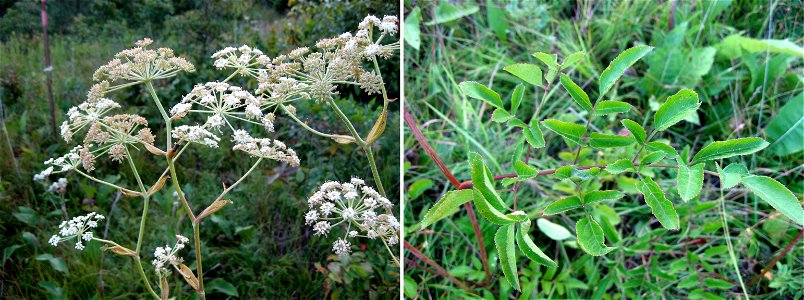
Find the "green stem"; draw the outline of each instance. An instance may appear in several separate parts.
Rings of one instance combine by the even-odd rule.
[[[200,224],[193,223],[193,230],[195,246],[195,252],[197,264],[197,276],[199,283],[199,291],[197,291],[198,295],[201,300],[205,299],[204,285],[201,253],[200,236],[200,229],[199,231]]]
[[[333,107],[336,113],[341,119],[345,124],[352,135],[355,139],[359,146],[366,152],[376,185],[381,195],[386,196],[386,194],[381,182],[374,158],[371,147],[361,138],[352,124],[346,115],[342,112],[334,101],[335,100],[329,100],[329,104]]]
[[[744,283],[739,269],[738,264],[732,243],[729,231],[728,222],[726,216],[725,198],[723,194],[723,189],[721,186],[720,191],[721,195],[719,201],[721,211],[721,215],[725,237],[727,244],[729,252],[730,259],[734,268],[734,270],[738,277],[739,282],[746,299],[750,299],[748,294]]]
[[[135,265],[136,266],[142,280],[145,284],[146,288],[151,295],[156,299],[161,299],[158,294],[154,291],[149,282],[142,266],[141,261],[138,257],[134,257]]]
[[[253,172],[263,159],[264,158],[260,157],[245,174],[240,177],[234,184],[230,186],[225,188],[223,192],[215,199],[217,200],[221,200],[224,196],[238,185],[248,176]]]
[[[336,135],[323,133],[314,129],[310,127],[305,123],[298,119],[295,115],[288,112],[286,106],[279,104],[280,108],[297,123],[304,128],[309,131],[316,135],[328,138],[330,138],[335,139],[340,137]]]
[[[196,218],[181,188],[177,175],[177,174],[173,159],[167,158],[171,178],[174,188],[178,195],[182,203],[184,209],[190,219],[193,220]]]
[[[149,198],[146,190],[139,175],[130,153],[126,147],[126,151],[127,159],[140,188],[144,201],[140,227],[135,252],[137,256],[135,258],[135,264],[148,292],[157,299],[161,299],[152,288],[143,269],[139,256],[142,244],[147,216],[148,212]]]
[[[154,88],[151,82],[147,80],[146,86],[153,99],[157,106],[165,122],[166,126],[166,150],[169,151],[172,147],[171,120],[158,97]]]

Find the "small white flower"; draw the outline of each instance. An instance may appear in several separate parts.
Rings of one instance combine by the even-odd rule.
[[[343,239],[339,238],[338,240],[333,243],[333,248],[332,248],[335,253],[339,255],[346,255],[350,253],[351,251],[351,246],[349,242]]]
[[[75,249],[82,250],[86,247],[81,240],[88,242],[92,240],[94,236],[91,230],[97,227],[98,225],[97,221],[102,220],[103,216],[93,212],[86,215],[75,217],[67,221],[63,221],[59,226],[59,233],[53,236],[49,239],[49,243],[54,246],[57,246],[59,242],[76,238]]]
[[[319,216],[318,212],[315,210],[311,210],[307,212],[305,216],[305,223],[306,225],[310,225],[316,222]]]
[[[322,221],[315,224],[313,230],[315,231],[315,235],[321,235],[326,236],[329,232],[331,228],[331,226],[329,222],[325,221]]]

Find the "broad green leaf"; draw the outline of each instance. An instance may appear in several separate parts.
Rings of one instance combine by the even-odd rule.
[[[583,250],[590,255],[597,256],[605,255],[615,249],[615,247],[609,247],[604,244],[605,241],[603,231],[599,224],[595,220],[590,217],[586,217],[576,222],[576,232],[578,244],[581,248]]]
[[[432,180],[428,179],[424,179],[416,181],[409,186],[407,195],[408,199],[412,200],[417,198],[425,191],[433,187],[434,184]]]
[[[511,118],[508,122],[508,126],[511,127],[516,127],[525,128],[527,125],[521,120],[515,117],[513,118]]]
[[[800,153],[804,148],[804,112],[804,94],[801,93],[792,97],[789,102],[782,107],[774,118],[764,129],[771,143],[768,150],[777,155],[788,155],[794,153]]]
[[[619,174],[628,170],[633,170],[633,164],[631,160],[627,159],[622,159],[608,165],[604,170],[612,174]]]
[[[653,50],[653,47],[642,45],[644,46],[636,46],[628,49],[618,55],[600,75],[599,84],[599,97],[606,95],[611,88],[627,69],[640,59]]]
[[[444,23],[456,20],[475,13],[479,11],[479,6],[475,4],[472,4],[464,6],[460,6],[452,5],[447,1],[442,1],[436,9],[435,12],[435,16],[434,20],[427,22],[426,25],[431,26],[437,24]]]
[[[554,202],[546,207],[544,210],[544,215],[553,215],[574,209],[579,208],[583,205],[582,204],[579,197],[575,196],[564,198]]]
[[[505,67],[502,69],[508,72],[526,82],[536,86],[542,86],[542,73],[541,69],[537,66],[533,64],[521,63],[517,63]]]
[[[472,166],[472,173],[473,187],[481,192],[485,200],[497,210],[506,211],[507,207],[500,197],[495,188],[495,184],[493,180],[493,176],[488,168],[483,161],[482,157],[478,154],[473,152],[469,154],[470,165]]]
[[[559,66],[556,61],[556,57],[552,55],[545,53],[541,52],[537,52],[532,54],[533,56],[542,62],[546,65],[552,70],[556,70],[560,67]]]
[[[716,46],[718,53],[730,59],[739,58],[743,52],[752,53],[763,53],[767,52],[776,53],[784,53],[800,57],[804,57],[804,48],[803,48],[788,40],[773,40],[767,39],[763,40],[744,37],[738,34],[734,34],[725,38],[718,44]]]
[[[704,286],[709,287],[707,288],[724,289],[731,289],[736,285],[734,284],[724,280],[713,278],[706,278],[704,281]]]
[[[743,177],[750,175],[748,170],[746,166],[742,164],[738,163],[733,163],[722,169],[717,165],[719,175],[722,187],[725,188],[732,188],[738,184]]]
[[[557,168],[554,174],[557,178],[562,179],[566,179],[572,177],[574,171],[577,167],[573,165],[567,165],[569,166],[565,166]]]
[[[519,248],[528,258],[537,263],[550,267],[557,267],[557,264],[549,257],[542,252],[539,247],[535,245],[529,235],[529,231],[531,224],[530,220],[525,222],[519,223],[519,229],[516,233],[516,241]]]
[[[524,136],[526,140],[532,147],[537,148],[542,148],[545,146],[545,142],[542,131],[536,118],[535,118],[530,121],[530,125],[522,128]]]
[[[213,291],[220,292],[232,297],[240,297],[236,287],[231,283],[221,278],[216,278],[205,285],[205,290],[209,291],[210,294],[214,293]]]
[[[406,43],[415,49],[419,50],[421,42],[420,33],[420,10],[418,6],[413,8],[409,14],[405,17],[404,24],[404,39]]]
[[[553,119],[549,119],[542,121],[542,124],[548,129],[554,132],[575,143],[581,143],[581,137],[585,134],[586,130],[584,126],[572,123],[565,122]]]
[[[604,134],[593,132],[590,136],[590,145],[595,148],[607,148],[622,147],[630,145],[634,143],[635,139],[629,136],[624,136]]]
[[[583,195],[583,199],[584,205],[588,205],[604,201],[616,200],[620,199],[625,195],[620,192],[613,190],[606,190],[602,191],[593,191]]]
[[[686,202],[696,197],[700,192],[703,183],[704,163],[700,163],[693,165],[690,168],[679,160],[678,164],[677,183],[677,190],[682,199]]]
[[[583,109],[590,112],[594,109],[590,101],[588,96],[581,88],[581,87],[574,83],[569,77],[564,74],[560,74],[560,81],[562,85],[567,91],[576,103]]]
[[[682,89],[674,95],[668,97],[664,104],[661,105],[654,116],[654,126],[657,131],[662,131],[683,120],[690,115],[695,114],[701,103],[699,101],[697,93],[688,89]]]
[[[503,42],[507,41],[507,36],[506,36],[509,26],[506,15],[504,10],[500,9],[492,0],[486,0],[487,19],[489,26],[498,38]]]
[[[644,144],[647,138],[646,130],[639,124],[629,119],[625,119],[620,122],[632,133],[638,144]]]
[[[572,66],[579,61],[583,59],[586,55],[587,54],[583,51],[579,51],[572,54],[566,57],[564,61],[561,65],[561,69],[566,69]]]
[[[631,105],[627,103],[621,101],[611,100],[607,100],[599,102],[595,105],[594,110],[595,115],[603,115],[628,112],[631,108]]]
[[[513,118],[513,116],[507,111],[503,109],[498,108],[496,109],[495,109],[492,115],[492,120],[495,122],[500,123],[504,123]]]
[[[741,155],[746,155],[751,154],[766,148],[769,144],[764,139],[754,137],[752,138],[742,138],[724,141],[716,141],[711,143],[704,147],[694,155],[690,163],[691,164],[713,160],[716,160]]]
[[[423,229],[432,224],[457,212],[460,206],[465,203],[473,200],[473,191],[468,189],[464,190],[460,190],[450,191],[431,208],[428,211],[420,223],[420,229]]]
[[[39,261],[48,261],[53,269],[60,272],[64,273],[66,275],[70,275],[66,264],[64,260],[60,258],[54,257],[52,254],[47,253],[39,255],[34,258]]]
[[[795,222],[800,225],[804,225],[804,211],[799,201],[793,193],[783,185],[774,179],[766,176],[748,176],[741,179],[741,183],[755,194],[768,203],[774,208]]]
[[[661,151],[655,151],[642,158],[640,162],[640,166],[643,166],[651,164],[659,161],[665,157],[666,156],[665,152]]]
[[[672,230],[678,230],[680,225],[679,217],[671,201],[667,200],[664,193],[656,183],[649,177],[644,177],[643,181],[637,183],[637,189],[642,193],[647,204],[651,209],[653,214],[665,228]]]
[[[540,230],[546,235],[550,238],[557,241],[565,240],[571,238],[572,236],[571,232],[563,226],[552,222],[545,218],[541,218],[537,220],[537,225]]]
[[[510,216],[505,215],[498,210],[491,206],[484,196],[477,188],[473,188],[473,201],[475,205],[478,209],[479,214],[488,220],[492,223],[500,225],[505,225],[514,223],[518,221]]]
[[[486,102],[496,108],[504,109],[502,100],[499,94],[479,83],[472,81],[466,81],[459,84],[459,86],[463,93],[469,97],[485,101]]]
[[[515,240],[515,224],[509,224],[511,225],[501,226],[496,232],[494,240],[500,261],[500,268],[502,269],[504,276],[510,285],[516,290],[521,290],[518,277],[515,246],[514,244]]]
[[[515,171],[516,173],[519,177],[528,178],[534,177],[538,175],[538,170],[534,167],[527,164],[521,161],[516,161],[514,164]]]
[[[510,111],[512,115],[516,115],[516,113],[522,102],[522,100],[524,96],[524,89],[525,91],[524,85],[520,84],[518,84],[514,90],[512,94],[511,101],[511,109]]]
[[[419,286],[415,279],[407,275],[404,276],[403,286],[405,297],[412,299],[416,298],[418,293]]]
[[[662,142],[656,141],[652,142],[650,142],[646,144],[646,148],[649,150],[654,151],[661,151],[665,153],[667,158],[674,158],[678,156],[678,154],[674,148]]]

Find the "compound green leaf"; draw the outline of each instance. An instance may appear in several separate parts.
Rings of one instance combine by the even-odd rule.
[[[556,61],[556,57],[552,55],[545,53],[541,52],[537,52],[532,54],[534,57],[541,61],[551,69],[556,71],[559,67]]]
[[[693,165],[690,167],[678,160],[677,188],[678,192],[682,199],[686,202],[696,197],[700,192],[703,183],[704,163],[700,163]]]
[[[581,137],[585,134],[586,130],[584,126],[572,123],[565,122],[553,119],[549,119],[542,121],[542,124],[548,129],[554,132],[575,143],[581,143]]]
[[[579,208],[583,205],[582,204],[579,197],[575,196],[564,198],[554,202],[546,207],[544,210],[544,215],[553,215],[574,209]]]
[[[405,17],[404,24],[404,39],[406,43],[415,49],[419,50],[421,42],[420,33],[420,10],[418,6],[413,8],[409,14]]]
[[[502,226],[498,229],[494,239],[500,261],[500,266],[507,281],[516,290],[521,290],[518,277],[515,246],[514,244],[515,240],[515,224],[509,224],[511,225]]]
[[[748,176],[741,179],[741,183],[755,194],[768,203],[774,208],[795,222],[800,225],[804,225],[804,210],[795,195],[783,185],[774,179],[766,176]]]
[[[667,200],[664,193],[656,183],[649,177],[645,177],[643,181],[637,183],[637,188],[643,195],[647,204],[651,209],[653,214],[665,228],[672,230],[678,230],[680,225],[679,217],[671,201]]]
[[[600,75],[599,84],[599,93],[600,97],[603,97],[619,79],[629,67],[653,50],[653,47],[642,45],[644,46],[636,46],[628,49],[618,55]]]
[[[533,64],[521,63],[517,63],[505,67],[502,69],[526,82],[536,86],[542,86],[542,73],[541,69],[537,66]]]
[[[619,174],[628,170],[633,170],[633,164],[631,160],[627,159],[622,159],[608,165],[604,170],[609,173],[614,174]]]
[[[638,144],[644,144],[647,138],[646,130],[639,124],[629,119],[625,119],[620,122],[632,133]]]
[[[581,87],[574,83],[569,77],[564,74],[560,74],[560,81],[562,85],[567,91],[576,103],[583,109],[590,112],[594,109],[590,101],[588,96],[581,88]]]
[[[506,211],[507,209],[495,188],[495,184],[493,180],[493,176],[480,155],[474,152],[469,154],[469,159],[472,170],[473,187],[479,190],[483,195],[485,200],[498,210]]]
[[[530,220],[519,224],[519,229],[516,233],[516,241],[519,248],[528,258],[537,263],[550,267],[557,267],[557,263],[550,258],[541,251],[539,247],[536,246],[528,234],[531,224]]]
[[[717,165],[719,175],[722,187],[725,188],[732,188],[738,184],[743,177],[750,175],[748,170],[746,166],[742,164],[738,163],[733,163],[722,169]]]
[[[473,188],[473,201],[475,205],[478,209],[479,214],[488,220],[492,223],[500,225],[505,225],[514,223],[518,221],[517,219],[513,218],[502,213],[498,210],[491,206],[484,196],[477,188]]]
[[[634,143],[635,139],[629,136],[624,136],[604,134],[593,132],[590,136],[590,143],[592,147],[597,148],[607,148],[622,147],[630,145]]]
[[[442,198],[430,209],[428,211],[420,223],[420,229],[423,229],[432,224],[457,212],[460,206],[465,203],[473,200],[473,191],[467,189],[465,190],[457,190],[449,192]]]
[[[595,105],[594,110],[595,115],[605,115],[610,114],[623,113],[627,112],[631,109],[631,105],[625,102],[613,100],[608,100],[599,102]]]
[[[561,65],[561,69],[566,69],[572,66],[576,63],[581,60],[586,56],[586,52],[582,51],[580,51],[572,54],[566,57],[564,61]]]
[[[709,144],[696,153],[690,163],[691,164],[713,160],[721,159],[741,155],[746,155],[754,153],[767,147],[770,144],[761,138],[751,137],[753,138],[742,138],[724,141],[716,141]]]
[[[459,84],[459,87],[465,95],[469,96],[469,97],[485,101],[486,102],[496,108],[504,109],[502,100],[499,94],[483,85],[479,83],[472,81],[466,81]]]
[[[654,126],[656,130],[661,131],[665,130],[671,126],[683,120],[696,112],[700,105],[697,93],[688,89],[682,89],[674,95],[668,97],[664,104],[662,104],[654,116]]]
[[[593,191],[583,195],[583,199],[584,205],[588,205],[604,201],[617,200],[623,198],[624,194],[618,191],[612,190],[605,190],[601,191]]]
[[[595,220],[590,217],[586,217],[576,222],[576,232],[578,244],[586,253],[595,256],[600,256],[606,254],[617,248],[607,246],[604,244],[605,240],[602,228],[600,226]]]
[[[542,131],[536,118],[535,118],[530,121],[530,125],[526,127],[522,127],[524,136],[526,140],[532,147],[537,148],[542,148],[545,146],[545,142]]]

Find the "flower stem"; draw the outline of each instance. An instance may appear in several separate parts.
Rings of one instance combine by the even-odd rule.
[[[328,100],[329,104],[333,107],[336,113],[346,125],[349,131],[355,139],[356,142],[366,153],[373,175],[376,186],[381,195],[386,196],[386,194],[381,182],[372,151],[371,147],[363,140],[357,132],[353,125],[346,115],[344,114],[333,100]]]
[[[171,120],[158,97],[154,88],[151,82],[147,80],[146,86],[153,99],[159,110],[163,118],[166,125],[166,150],[172,149]]]
[[[144,200],[141,222],[136,245],[135,252],[137,256],[134,257],[136,267],[149,293],[157,299],[161,298],[155,293],[143,269],[139,256],[144,235],[145,225],[147,218],[149,201],[149,197],[136,168],[136,167],[126,146],[125,148],[127,159],[139,186]]]

